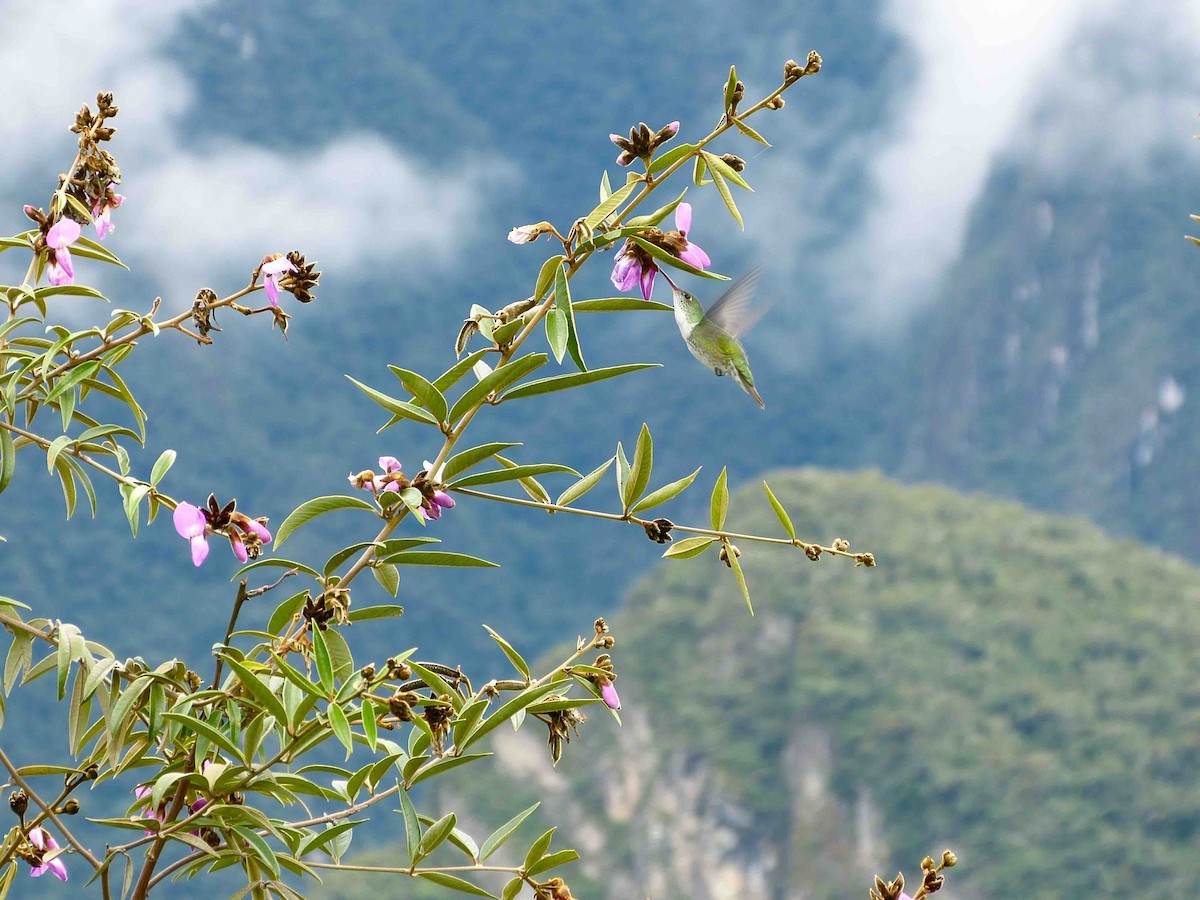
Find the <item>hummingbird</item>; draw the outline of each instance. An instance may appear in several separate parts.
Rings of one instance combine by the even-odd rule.
[[[696,297],[678,287],[668,278],[673,290],[673,302],[676,322],[691,354],[719,376],[728,375],[764,409],[765,404],[756,388],[745,350],[737,337],[756,322],[763,311],[753,312],[751,305],[755,284],[762,269],[757,266],[741,277],[705,312]]]

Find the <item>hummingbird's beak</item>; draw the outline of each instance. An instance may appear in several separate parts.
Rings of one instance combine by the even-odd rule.
[[[680,290],[678,287],[664,269],[659,269],[660,272],[667,281],[671,286],[673,290],[677,291]]]

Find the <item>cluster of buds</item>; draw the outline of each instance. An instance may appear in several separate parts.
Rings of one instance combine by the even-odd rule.
[[[388,491],[400,495],[410,489],[416,490],[419,500],[413,499],[412,505],[416,514],[424,520],[438,520],[444,510],[455,508],[455,501],[444,489],[443,485],[430,478],[428,470],[433,467],[429,464],[410,481],[403,473],[401,463],[393,456],[380,456],[378,462],[382,475],[369,469],[350,474],[347,479],[353,488],[370,490],[378,497]]]
[[[643,527],[649,540],[659,544],[669,543],[673,540],[670,533],[674,526],[674,523],[668,519],[660,517],[650,521],[643,522]]]
[[[677,120],[654,132],[643,122],[630,129],[628,138],[614,133],[610,135],[610,139],[621,151],[616,160],[617,164],[624,167],[629,166],[635,159],[649,160],[657,148],[671,139],[678,133],[680,124]]]
[[[397,690],[387,701],[388,711],[398,722],[403,723],[411,722],[414,718],[413,707],[419,703],[421,699],[417,693],[412,691],[403,691]],[[389,723],[384,727],[392,727]]]
[[[213,331],[221,331],[215,321],[215,311],[214,307],[218,299],[217,293],[210,288],[202,288],[197,294],[192,309],[192,321],[200,335],[200,343],[211,343],[206,336]]]
[[[922,861],[922,884],[913,897],[904,892],[905,879],[900,872],[893,881],[887,882],[878,876],[875,877],[874,886],[869,892],[870,900],[920,900],[940,890],[945,885],[943,870],[954,867],[958,861],[957,856],[948,848],[942,853],[940,862],[935,862],[932,857],[925,857]]]
[[[252,519],[236,510],[236,500],[232,500],[223,507],[219,503],[211,493],[206,507],[200,508],[181,501],[174,511],[173,520],[178,534],[190,541],[193,564],[200,567],[208,555],[207,535],[211,533],[222,533],[228,538],[234,555],[241,564],[259,556],[263,545],[271,541],[271,534],[265,526],[267,518]]]
[[[791,59],[786,61],[784,67],[784,79],[786,84],[791,84],[803,77],[816,74],[821,70],[822,60],[819,54],[814,50],[809,52],[804,66]]]
[[[430,697],[424,701],[424,710],[422,716],[431,729],[431,748],[435,755],[440,756],[444,750],[444,738],[450,731],[455,711],[448,695],[444,694],[437,698],[431,693]]]
[[[723,543],[719,553],[719,560],[728,567],[732,569],[731,553],[733,558],[740,558],[741,552],[737,546],[731,543]]]
[[[575,900],[566,882],[561,877],[555,877],[544,883],[538,884],[535,890],[535,900]]]
[[[317,598],[307,595],[301,612],[305,620],[311,625],[323,631],[327,629],[330,623],[336,619],[338,624],[345,624],[349,621],[347,613],[350,603],[350,589],[331,584],[327,586]]]
[[[105,123],[116,116],[120,109],[113,104],[113,94],[100,92],[97,96],[97,111],[94,115],[86,105],[80,109],[70,130],[78,135],[79,151],[78,162],[74,170],[66,177],[61,189],[85,210],[90,211],[98,236],[103,238],[115,228],[109,219],[109,212],[122,204],[124,198],[113,190],[121,181],[121,173],[113,157],[99,145],[111,140],[116,130]],[[51,209],[86,224],[87,218],[72,204],[63,209]]]
[[[732,91],[728,92],[727,114],[731,117],[736,116],[739,103],[744,98],[745,92],[745,87],[743,81],[737,80],[734,84]]]
[[[538,718],[545,722],[548,728],[548,743],[550,747],[553,765],[557,765],[561,757],[565,744],[570,744],[572,732],[578,737],[578,728],[587,721],[587,716],[577,709],[569,708],[540,714]],[[565,699],[558,695],[552,694],[546,697],[544,702],[550,702]]]

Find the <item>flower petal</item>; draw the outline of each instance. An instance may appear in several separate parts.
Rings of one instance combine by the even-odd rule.
[[[691,229],[692,219],[692,208],[690,203],[683,202],[678,205],[675,212],[675,221],[677,230],[686,236]]]
[[[274,307],[278,307],[279,288],[276,275],[272,274],[267,274],[264,280],[264,288],[270,303]]]
[[[694,243],[688,242],[686,248],[679,254],[679,258],[683,261],[688,263],[696,268],[705,269],[711,266],[711,261],[707,253]]]
[[[388,473],[402,469],[402,464],[398,459],[392,456],[382,456],[378,458],[378,465],[383,471]]]
[[[270,531],[261,523],[252,519],[246,522],[245,530],[257,536],[260,541],[264,544],[270,543],[272,539]]]
[[[436,490],[433,495],[433,502],[442,508],[451,509],[456,505],[452,496],[445,492],[440,490]]]
[[[188,502],[179,502],[173,514],[173,521],[178,534],[186,539],[191,539],[203,535],[206,527],[206,520],[202,511]]]
[[[600,693],[603,701],[610,709],[618,710],[622,707],[614,685],[610,681],[600,687]]]
[[[205,560],[209,551],[209,547],[206,539],[202,534],[194,537],[190,540],[192,560],[195,566],[199,567]]]
[[[261,265],[261,271],[264,276],[277,276],[284,273],[296,271],[294,264],[285,256],[281,256],[276,259],[266,262]]]
[[[240,563],[246,563],[249,557],[247,549],[241,538],[235,535],[230,535],[229,538],[233,554]]]
[[[80,237],[81,227],[79,223],[67,218],[60,218],[48,231],[46,237],[47,245],[57,250],[62,249],[73,243]]]
[[[647,266],[643,268],[641,275],[641,286],[644,299],[650,300],[651,298],[655,277],[657,272],[657,268],[653,266]]]

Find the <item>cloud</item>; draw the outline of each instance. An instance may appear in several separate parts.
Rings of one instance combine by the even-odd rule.
[[[180,126],[195,99],[195,88],[171,60],[169,44],[191,16],[204,14],[209,2],[66,2],[27,4],[0,2],[0,79],[21,102],[10,103],[0,121],[0,142],[5,148],[5,169],[0,174],[0,197],[9,231],[27,226],[19,211],[21,202],[44,206],[55,174],[69,163],[74,138],[65,130],[72,112],[101,89],[113,91],[121,108],[114,151],[121,164],[128,204],[113,217],[118,226],[115,249],[134,267],[151,275],[160,291],[190,291],[224,276],[246,277],[266,253],[300,249],[320,262],[327,275],[358,272],[419,256],[426,267],[445,263],[469,232],[491,190],[514,178],[510,164],[480,155],[426,163],[367,130],[343,135],[330,143],[281,150],[216,135],[183,143]]]
[[[1003,4],[989,0],[892,0],[886,11],[887,22],[903,36],[913,55],[912,65],[896,66],[895,84],[912,83],[898,122],[884,134],[870,156],[869,173],[876,192],[863,226],[843,247],[836,262],[850,280],[846,287],[864,316],[881,329],[899,323],[936,285],[937,278],[960,251],[965,222],[997,153],[1009,145],[1048,67],[1059,58],[1084,15],[1096,16],[1108,3],[1082,0],[1006,0]]]

